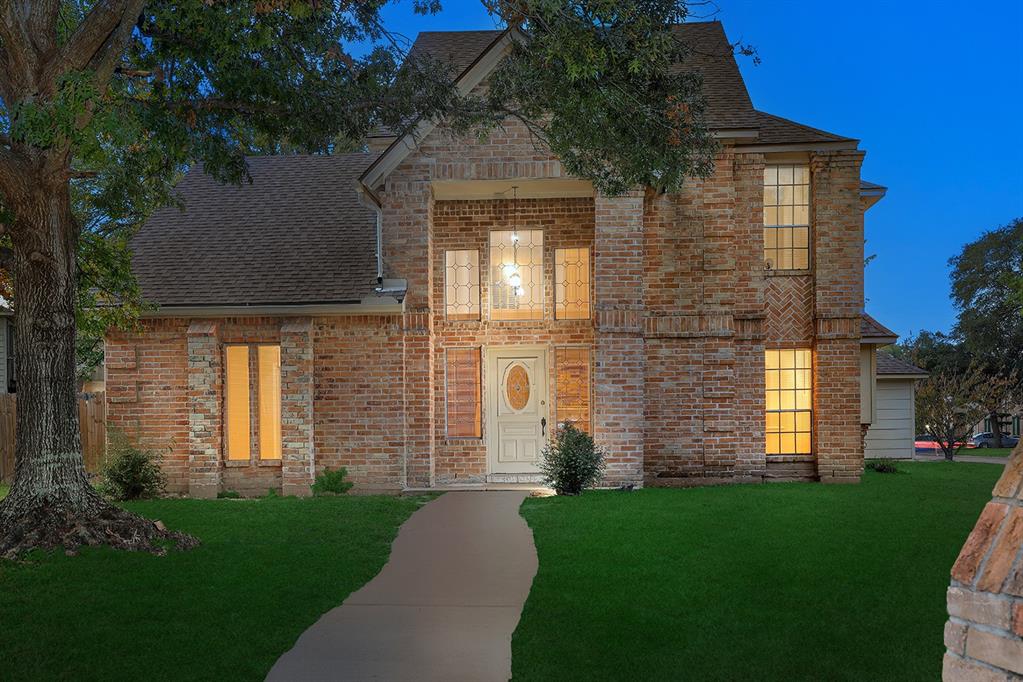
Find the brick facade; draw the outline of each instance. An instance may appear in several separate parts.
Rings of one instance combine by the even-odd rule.
[[[945,653],[943,680],[950,682],[977,680],[1004,682],[1023,679],[1023,443],[1017,446],[993,492],[993,499],[986,505],[952,569],[947,598],[949,618],[945,628]]]
[[[448,438],[446,430],[445,352],[453,348],[490,348],[522,345],[547,348],[550,416],[557,414],[558,349],[588,349],[591,360],[588,404],[592,431],[609,456],[606,484],[684,485],[797,477],[836,481],[859,480],[863,452],[859,414],[859,322],[863,304],[863,210],[859,195],[861,151],[831,151],[804,155],[812,177],[811,268],[797,272],[765,272],[763,258],[763,153],[722,149],[712,175],[668,196],[639,190],[617,197],[436,200],[433,187],[443,182],[559,180],[560,162],[538,147],[521,124],[510,123],[484,143],[435,131],[374,190],[380,198],[384,276],[408,281],[400,312],[302,317],[147,320],[139,334],[114,333],[107,340],[107,393],[110,424],[163,449],[171,490],[205,497],[228,488],[255,495],[271,488],[304,495],[317,472],[345,465],[360,490],[397,490],[488,480],[486,407],[481,438]],[[281,345],[282,457],[278,462],[225,462],[223,454],[223,345],[229,343],[272,343]],[[764,350],[779,348],[811,348],[814,366],[814,454],[802,456],[766,456],[764,441]],[[531,321],[490,320],[488,241],[491,229],[510,229],[512,214],[517,228],[544,230],[545,318]],[[554,249],[585,246],[591,254],[591,319],[554,320]],[[479,251],[481,318],[449,321],[444,307],[444,258],[449,248]],[[483,402],[490,385],[483,361]],[[578,367],[571,379],[578,395]]]

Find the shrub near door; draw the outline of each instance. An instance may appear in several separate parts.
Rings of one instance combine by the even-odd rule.
[[[559,430],[554,440],[546,445],[542,451],[540,468],[545,482],[552,487],[560,495],[578,495],[585,489],[595,486],[601,479],[605,466],[603,449],[595,447],[593,439],[589,434],[576,428],[571,422],[566,422]]]

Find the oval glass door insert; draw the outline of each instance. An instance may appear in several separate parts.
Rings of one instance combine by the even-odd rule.
[[[507,372],[505,383],[506,398],[509,405],[514,411],[521,411],[526,407],[529,401],[530,391],[529,378],[525,368],[520,364],[516,364]]]

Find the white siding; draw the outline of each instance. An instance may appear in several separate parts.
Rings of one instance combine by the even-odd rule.
[[[914,383],[912,379],[886,379],[878,376],[877,387],[877,403],[876,418],[867,433],[865,457],[870,458],[912,458],[914,451],[915,426]]]

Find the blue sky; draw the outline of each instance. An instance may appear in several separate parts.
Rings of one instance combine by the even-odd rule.
[[[730,40],[752,43],[759,50],[761,65],[740,57],[740,66],[756,108],[860,140],[867,153],[862,177],[889,187],[888,196],[866,214],[867,252],[878,255],[866,270],[867,309],[902,336],[923,329],[948,331],[956,318],[949,297],[947,260],[984,231],[1023,216],[1023,136],[1017,131],[1023,116],[1023,2],[988,0],[972,12],[961,3],[862,0],[858,2],[719,0],[715,18],[722,21]],[[477,0],[443,0],[444,12],[432,17],[413,17],[408,1],[386,9],[387,24],[412,38],[421,30],[455,30],[493,28],[495,24]]]

